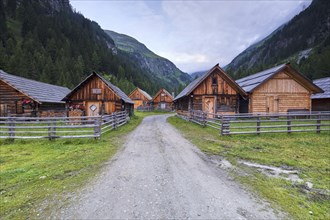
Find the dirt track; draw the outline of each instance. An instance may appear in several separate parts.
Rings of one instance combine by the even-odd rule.
[[[61,218],[96,219],[121,219],[125,218],[156,219],[184,219],[188,218],[195,219],[272,219],[276,218],[272,210],[263,202],[255,198],[228,178],[226,172],[201,159],[199,150],[187,140],[182,137],[178,131],[166,122],[167,115],[145,117],[141,125],[130,134],[121,152],[116,155],[93,184],[81,192],[67,208],[61,211]]]

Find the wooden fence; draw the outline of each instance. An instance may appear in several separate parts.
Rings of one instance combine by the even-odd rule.
[[[212,114],[200,111],[192,111],[188,112],[178,112],[178,116],[203,126],[208,126],[218,130],[221,135],[246,134],[276,133],[288,133],[288,134],[296,132],[313,132],[320,133],[321,131],[326,132],[330,132],[330,112],[291,112],[284,114],[240,114],[224,115]]]
[[[126,111],[116,112],[110,115],[98,116],[65,117],[0,117],[0,138],[17,139],[34,139],[47,138],[51,140],[58,138],[100,138],[101,135],[128,122],[129,117]]]

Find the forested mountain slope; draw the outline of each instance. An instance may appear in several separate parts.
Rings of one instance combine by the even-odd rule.
[[[93,71],[101,72],[113,83],[121,88],[127,93],[134,89],[136,85],[151,93],[156,92],[161,86],[173,91],[179,84],[169,84],[168,82],[160,80],[149,72],[140,67],[139,63],[132,59],[131,54],[117,49],[112,38],[104,32],[96,22],[91,21],[75,11],[73,11],[68,0],[0,0],[0,68],[7,72],[29,78],[72,88]]]
[[[225,68],[227,72],[237,79],[276,65],[285,62],[290,62],[296,68],[310,79],[314,79],[323,77],[330,76],[330,0],[314,0],[311,5],[287,23],[283,25],[263,40],[251,46],[240,54]]]
[[[106,30],[105,32],[113,39],[117,48],[121,51],[128,53],[130,58],[140,66],[146,73],[150,73],[152,75],[158,80],[164,82],[169,85],[175,86],[177,88],[181,85],[189,83],[191,79],[190,75],[181,71],[170,61],[158,55],[151,51],[143,44],[132,37],[114,32],[115,31]]]

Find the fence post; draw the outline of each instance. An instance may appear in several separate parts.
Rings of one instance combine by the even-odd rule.
[[[260,117],[257,117],[257,135],[260,135],[260,128],[261,122],[260,121]]]
[[[51,134],[52,134],[51,138],[53,141],[56,137],[56,118],[53,122],[52,130]]]
[[[319,115],[316,122],[316,133],[318,133],[318,135],[321,131],[321,120]]]
[[[98,117],[96,119],[95,117],[94,124],[94,137],[95,139],[100,138],[101,124],[101,119],[102,118]]]
[[[14,119],[10,118],[9,121],[9,129],[8,127],[9,138],[14,139],[15,137],[15,124]]]
[[[117,114],[115,111],[113,114],[114,125],[114,129],[118,128],[117,127]]]
[[[231,134],[230,133],[229,128],[230,130],[229,122],[230,124],[230,120],[225,118],[226,117],[222,117],[221,122],[221,134],[222,136],[227,135]]]
[[[291,134],[291,118],[288,114],[287,119],[287,128],[288,134]]]
[[[206,126],[207,120],[206,122],[207,117],[207,113],[202,112],[203,126],[204,127]]]
[[[51,140],[52,139],[52,135],[51,131],[52,133],[51,125],[51,121],[48,121],[47,126],[48,124],[48,139]]]

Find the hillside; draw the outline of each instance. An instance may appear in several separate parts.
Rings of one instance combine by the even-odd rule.
[[[106,76],[105,77],[128,93],[138,86],[150,93],[155,93],[160,87],[164,87],[173,92],[178,87],[178,83],[175,78],[178,74],[173,77],[169,71],[167,78],[172,80],[170,83],[147,71],[135,60],[129,52],[117,49],[113,39],[103,31],[97,23],[89,20],[79,13],[73,11],[71,6],[68,0],[0,0],[0,68],[9,73],[53,84],[65,86],[72,88],[93,71],[96,71]],[[170,71],[173,68],[169,66]]]
[[[287,23],[280,27],[264,39],[248,48],[236,57],[230,64],[226,66],[226,71],[235,78],[240,78],[284,62],[291,62],[292,65],[309,78],[313,79],[330,76],[330,2],[326,0],[314,0],[311,5]]]
[[[132,37],[114,32],[115,31],[106,30],[105,32],[114,40],[116,47],[120,50],[129,54],[130,58],[140,66],[146,73],[152,77],[154,77],[156,81],[160,81],[165,84],[167,88],[177,88],[190,82],[191,78],[188,74],[183,72],[176,67],[172,62],[164,58],[159,56],[153,52],[149,50],[146,46]]]

